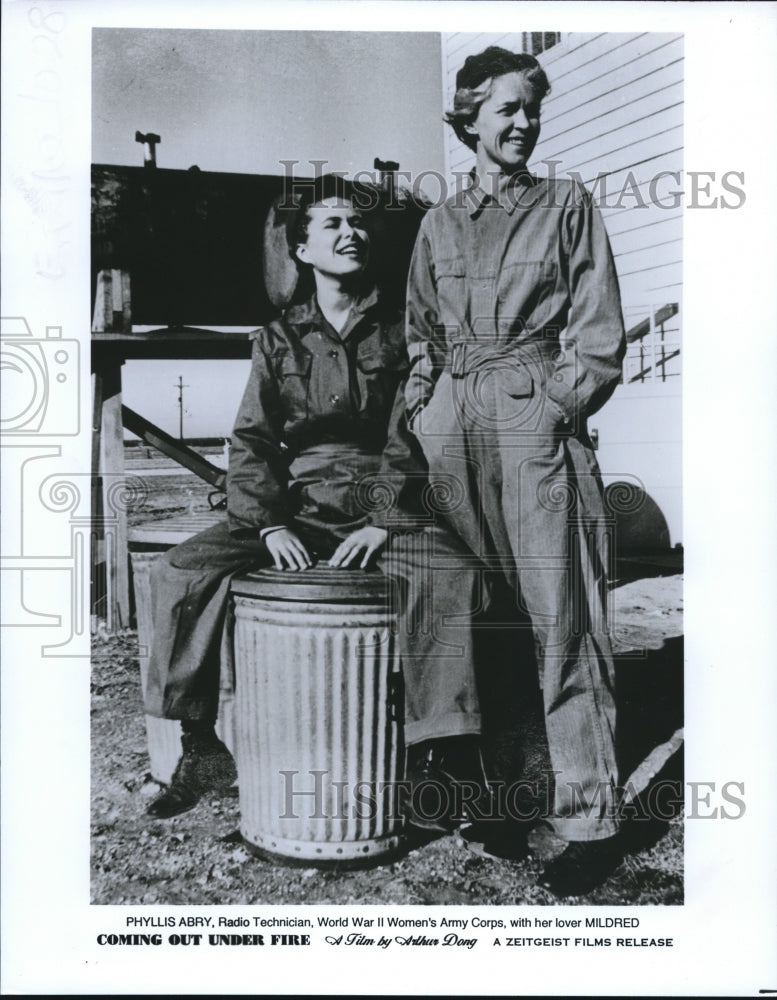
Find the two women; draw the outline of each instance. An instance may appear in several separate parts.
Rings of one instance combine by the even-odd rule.
[[[472,771],[460,739],[480,732],[472,639],[444,623],[471,621],[473,610],[483,606],[485,573],[500,569],[533,627],[555,786],[553,825],[569,846],[545,871],[540,882],[559,896],[584,893],[604,878],[617,860],[614,668],[605,615],[607,536],[599,474],[585,419],[607,401],[620,377],[625,344],[616,274],[603,223],[586,189],[570,181],[534,177],[526,168],[539,134],[540,105],[550,85],[535,58],[493,47],[464,62],[449,123],[478,157],[470,188],[425,216],[411,263],[406,324],[381,316],[379,297],[364,281],[368,234],[348,198],[320,191],[305,208],[289,247],[303,266],[312,268],[317,295],[258,334],[250,383],[237,420],[228,483],[229,522],[170,553],[158,577],[158,639],[152,652],[148,710],[183,720],[184,754],[171,786],[149,809],[158,816],[189,809],[213,780],[232,773],[213,733],[218,655],[229,574],[262,563],[303,571],[315,555],[337,566],[365,563],[386,545],[385,525],[354,505],[354,484],[375,473],[393,482],[402,503],[414,472],[428,467],[429,482],[454,500],[420,513],[425,545],[407,545],[388,571],[403,584],[400,639],[407,692],[406,742],[417,747],[432,776],[446,774],[446,759]],[[408,622],[428,608],[438,609],[424,642]],[[406,375],[405,336],[411,365],[403,403],[392,396]]]

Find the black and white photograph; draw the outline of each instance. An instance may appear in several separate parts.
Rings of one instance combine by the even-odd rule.
[[[94,30],[93,37],[93,365],[102,417],[106,537],[95,548],[99,640],[93,645],[93,901],[102,903],[233,902],[549,903],[564,897],[600,903],[682,903],[683,571],[681,482],[683,38],[676,34],[547,33],[458,34]],[[110,491],[122,470],[127,493],[109,510]],[[357,861],[375,863],[357,874],[340,870]]]
[[[155,991],[257,992],[250,971],[260,959],[275,993],[317,991],[313,966],[350,969],[340,993],[359,993],[366,970],[397,970],[392,992],[465,992],[508,993],[599,994],[602,951],[616,972],[606,992],[625,992],[629,967],[653,993],[754,995],[775,989],[768,852],[774,748],[765,711],[776,686],[764,659],[772,623],[774,533],[763,516],[776,423],[760,380],[772,360],[774,234],[766,236],[765,167],[776,141],[753,102],[746,44],[773,55],[774,5],[667,4],[262,4],[138,6],[18,3],[4,38],[3,100],[29,162],[4,150],[2,375],[4,729],[7,756],[25,763],[4,787],[5,924],[30,864],[52,895],[49,936],[64,935],[67,973],[31,969],[30,915],[9,924],[3,987],[12,992],[135,992],[157,974]],[[529,977],[516,986],[516,958]]]

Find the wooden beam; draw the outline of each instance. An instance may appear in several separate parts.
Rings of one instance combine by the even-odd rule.
[[[128,407],[122,406],[122,421],[125,428],[138,436],[143,441],[191,471],[206,482],[220,490],[225,489],[226,473],[180,441],[175,439],[158,427]]]
[[[662,359],[656,362],[655,366],[651,364],[644,367],[635,375],[629,379],[629,384],[640,381],[654,369],[662,368],[671,360],[680,355],[680,350],[678,349],[668,354]]]
[[[654,328],[659,326],[678,313],[680,306],[676,303],[670,303],[658,309],[652,318],[652,326],[650,316],[636,325],[626,332],[626,339],[629,343],[641,339],[649,334]]]
[[[106,360],[116,358],[123,360],[147,359],[151,360],[180,359],[250,359],[252,346],[251,333],[235,331],[212,331],[193,328],[170,327],[151,331],[123,333],[97,331],[92,334],[92,365],[95,370]]]
[[[653,749],[631,774],[628,780],[624,785],[625,790],[624,803],[631,802],[646,790],[650,783],[667,763],[671,757],[683,747],[684,741],[684,731],[681,727],[666,741]]]

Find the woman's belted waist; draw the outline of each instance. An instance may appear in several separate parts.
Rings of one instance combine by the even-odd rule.
[[[354,524],[365,517],[365,512],[359,501],[357,484],[366,477],[373,475],[380,469],[382,454],[355,442],[327,442],[309,446],[290,462],[288,490],[290,512],[295,516],[304,518],[309,523],[315,522],[332,527],[341,524]]]
[[[514,366],[525,366],[533,376],[541,380],[560,349],[558,341],[553,339],[516,342],[496,343],[469,341],[460,341],[449,344],[444,364],[442,369],[455,378],[460,378],[486,367],[497,367],[504,363]]]
[[[307,445],[294,454],[290,464],[292,469],[296,467],[319,468],[350,461],[374,463],[380,465],[382,451],[368,444],[350,441],[339,442],[322,442]]]

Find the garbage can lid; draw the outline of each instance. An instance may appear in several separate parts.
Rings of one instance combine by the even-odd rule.
[[[387,592],[387,583],[385,575],[378,570],[344,569],[322,566],[316,566],[309,569],[296,571],[269,568],[243,573],[234,577],[231,584],[232,593],[240,595],[291,601],[358,604],[384,600]]]

